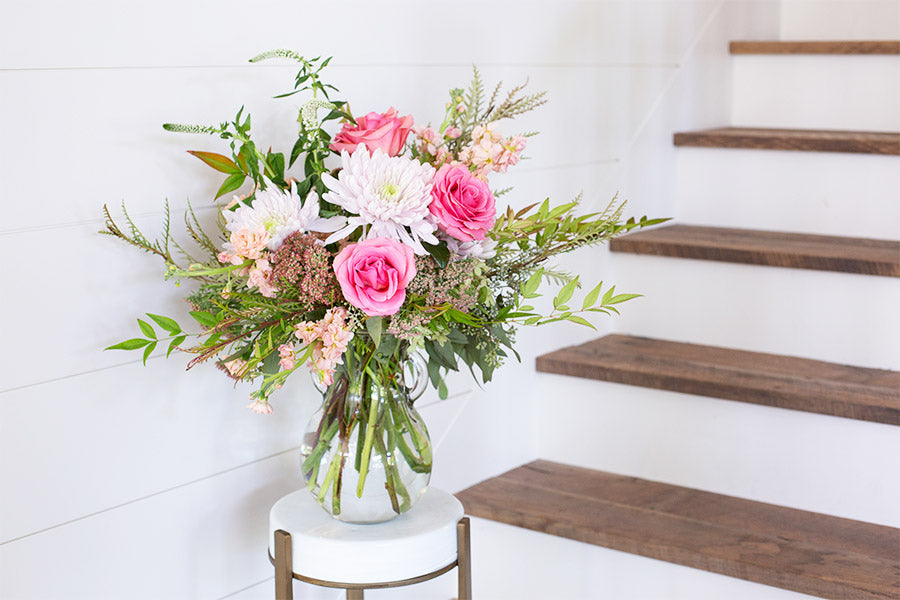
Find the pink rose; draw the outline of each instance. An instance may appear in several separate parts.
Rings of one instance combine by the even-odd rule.
[[[366,116],[358,118],[356,126],[346,122],[340,131],[334,138],[329,148],[338,152],[346,150],[352,154],[359,144],[364,144],[371,154],[379,148],[389,156],[396,156],[402,150],[413,124],[413,117],[409,115],[402,117],[397,117],[397,111],[392,107],[382,114],[371,112]]]
[[[369,316],[385,316],[395,314],[404,302],[406,286],[416,274],[414,252],[410,247],[388,238],[371,238],[354,244],[350,244],[341,250],[334,260],[333,266],[344,297],[349,303],[361,309]]]
[[[435,173],[432,191],[432,200],[429,209],[440,230],[461,241],[484,240],[487,231],[492,227],[495,221],[495,203],[493,195],[486,183],[472,174],[463,166],[444,165]]]

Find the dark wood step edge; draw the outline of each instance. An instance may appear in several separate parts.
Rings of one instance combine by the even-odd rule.
[[[810,234],[676,224],[633,233],[611,240],[610,251],[648,255],[794,268],[894,277],[900,277],[900,241],[816,235]]]
[[[895,55],[900,54],[900,40],[858,40],[836,41],[763,41],[741,40],[730,42],[729,49],[731,54],[814,54],[837,55]]]
[[[772,505],[671,485],[537,460],[457,493],[467,514],[570,539],[820,597],[839,599],[895,599],[900,589],[897,574],[900,569],[900,530],[888,527]]]
[[[876,154],[883,155],[900,155],[900,133],[887,132],[838,131],[822,130],[804,130],[728,127],[675,133],[673,137],[674,146],[743,149]]]
[[[564,348],[536,357],[536,371],[690,394],[892,425],[900,426],[900,372],[851,366],[793,357],[616,334],[612,334],[585,344]]]

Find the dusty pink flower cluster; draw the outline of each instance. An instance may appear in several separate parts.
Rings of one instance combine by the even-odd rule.
[[[295,287],[299,299],[311,306],[319,304],[333,305],[340,297],[338,282],[329,264],[331,256],[315,235],[297,232],[287,237],[271,258],[272,267],[271,280],[281,287]]]
[[[318,372],[321,382],[325,385],[332,385],[335,367],[342,362],[342,356],[354,335],[352,330],[347,322],[348,311],[342,307],[337,307],[327,311],[322,320],[316,322],[306,321],[300,323],[295,326],[295,336],[305,344],[313,348],[311,359],[306,365]],[[287,358],[278,348],[283,360]]]
[[[408,292],[425,298],[425,303],[429,306],[438,306],[448,303],[455,308],[466,313],[477,302],[477,290],[472,288],[472,274],[474,259],[454,260],[442,269],[431,257],[417,258],[418,275],[408,287]]]
[[[517,164],[526,145],[526,140],[521,134],[505,139],[495,131],[496,124],[492,122],[487,124],[479,125],[473,128],[471,144],[462,149],[459,154],[459,160],[470,167],[477,176],[485,177],[490,171],[504,173],[509,167]]]
[[[432,318],[428,314],[419,310],[412,310],[405,312],[396,314],[391,319],[386,332],[402,340],[408,341],[421,336],[421,327],[426,324]]]

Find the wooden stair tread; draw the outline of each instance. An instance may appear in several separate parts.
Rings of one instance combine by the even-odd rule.
[[[900,54],[900,40],[846,40],[824,41],[794,41],[742,40],[731,42],[729,48],[731,54],[818,54],[841,55],[861,55],[884,54],[893,55]]]
[[[885,276],[900,277],[900,241],[871,239],[743,229],[676,224],[633,233],[612,240],[609,247],[613,251],[784,267],[834,271]]]
[[[900,425],[900,372],[851,366],[801,358],[614,334],[583,344],[562,349],[537,357],[538,371],[712,397],[894,425]]]
[[[900,155],[900,133],[884,132],[778,129],[726,127],[674,134],[674,145],[680,146],[783,150],[860,153],[894,155]]]
[[[896,598],[900,590],[900,530],[893,528],[731,497],[677,486],[538,460],[466,489],[457,494],[468,514],[600,546],[826,598]]]

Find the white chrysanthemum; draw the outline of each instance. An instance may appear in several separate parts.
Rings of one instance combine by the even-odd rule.
[[[449,251],[454,254],[462,258],[473,258],[485,260],[492,258],[496,255],[496,250],[497,242],[489,238],[485,238],[481,240],[474,240],[462,242],[449,236],[443,236],[447,243]]]
[[[438,242],[434,234],[436,227],[428,217],[434,167],[411,159],[400,157],[389,157],[378,148],[370,155],[365,146],[359,145],[352,155],[345,151],[341,152],[342,168],[337,179],[327,174],[322,175],[323,181],[330,191],[324,195],[323,199],[355,215],[348,218],[346,227],[336,232],[327,239],[325,243],[331,243],[348,236],[361,226],[366,227],[364,238],[381,237],[395,239],[413,248],[416,253],[422,255],[426,254],[422,241],[434,244]]]
[[[298,231],[331,233],[342,227],[347,220],[342,217],[323,218],[319,216],[319,200],[313,192],[308,195],[305,203],[301,201],[293,182],[289,191],[284,191],[270,183],[265,190],[257,190],[252,206],[243,205],[234,211],[225,211],[226,229],[232,232],[243,230],[255,231],[262,227],[269,233],[270,240],[266,247],[271,251],[278,250],[286,237]]]

